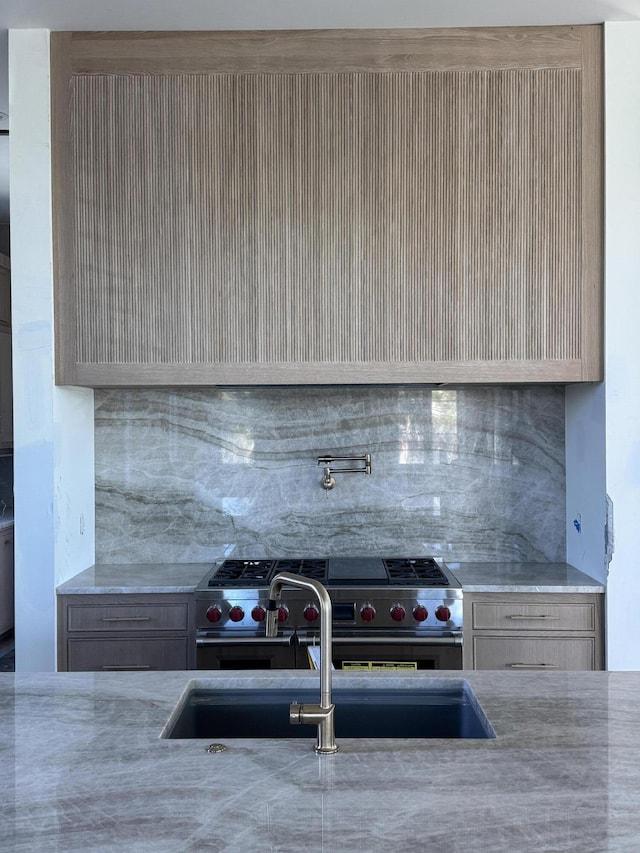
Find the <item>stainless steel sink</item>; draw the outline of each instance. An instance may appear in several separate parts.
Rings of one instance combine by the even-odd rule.
[[[468,683],[463,680],[451,682],[444,680],[436,686],[406,689],[377,688],[373,689],[333,687],[336,738],[495,738],[495,733]],[[229,739],[240,738],[315,738],[316,725],[289,725],[289,709],[291,701],[316,702],[318,689],[297,689],[293,687],[254,689],[224,689],[196,687],[186,692],[165,727],[161,737],[174,739],[197,738]]]

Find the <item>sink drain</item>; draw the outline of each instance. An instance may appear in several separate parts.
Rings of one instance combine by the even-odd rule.
[[[224,744],[218,743],[212,743],[208,745],[207,750],[208,753],[220,753],[226,750],[228,748]]]

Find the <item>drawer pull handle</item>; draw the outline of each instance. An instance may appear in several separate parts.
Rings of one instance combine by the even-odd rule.
[[[546,621],[557,620],[561,617],[554,615],[510,615],[506,618],[513,620],[541,620]]]
[[[152,666],[148,665],[104,665],[100,668],[105,671],[135,670],[150,670]]]
[[[559,665],[553,664],[546,664],[544,663],[536,664],[516,663],[512,663],[507,665],[509,668],[522,669],[559,669]]]
[[[104,622],[135,622],[150,621],[152,617],[146,616],[141,616],[135,617],[103,617],[102,620]]]

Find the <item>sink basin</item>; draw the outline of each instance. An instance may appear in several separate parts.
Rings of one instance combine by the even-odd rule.
[[[334,688],[333,693],[336,738],[495,738],[495,733],[467,681],[446,682],[436,687],[401,689]],[[196,687],[187,691],[165,727],[162,737],[174,739],[195,738],[229,739],[234,738],[315,738],[317,726],[313,725],[290,725],[289,720],[289,706],[292,701],[316,703],[319,697],[317,689],[276,688],[254,689],[218,689]]]

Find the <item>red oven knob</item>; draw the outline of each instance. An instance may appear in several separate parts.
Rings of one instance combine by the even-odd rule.
[[[369,604],[365,604],[360,610],[360,615],[363,621],[368,623],[372,622],[375,618],[376,614],[375,608]]]
[[[319,615],[319,611],[317,607],[313,604],[309,604],[305,606],[303,613],[304,619],[309,622],[313,622],[317,619]]]
[[[428,616],[428,612],[427,608],[423,605],[418,605],[413,608],[413,616],[415,620],[419,622],[423,622],[427,620]]]
[[[394,621],[399,622],[403,620],[406,615],[406,611],[404,607],[400,604],[396,604],[390,609],[390,613],[391,617]]]
[[[278,622],[282,622],[286,621],[289,615],[289,609],[284,605],[280,605],[278,609]]]
[[[451,613],[449,608],[443,605],[441,605],[436,609],[435,613],[436,619],[442,622],[449,621],[451,617]]]
[[[251,614],[253,621],[258,622],[263,622],[266,617],[266,610],[262,605],[257,605],[252,609]]]
[[[222,617],[222,612],[221,608],[217,605],[213,605],[208,608],[206,612],[206,616],[207,620],[213,623],[220,621]]]
[[[239,605],[235,605],[230,608],[229,613],[229,619],[234,622],[239,622],[243,620],[245,615],[243,609]]]

